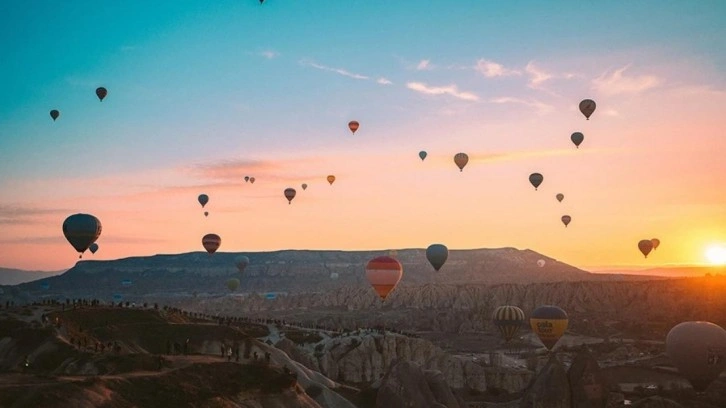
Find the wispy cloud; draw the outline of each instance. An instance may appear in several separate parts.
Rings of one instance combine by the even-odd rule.
[[[390,80],[384,77],[379,77],[376,82],[379,84],[384,85],[389,85],[394,84]]]
[[[463,100],[474,101],[478,101],[479,97],[475,94],[470,92],[460,91],[455,84],[444,86],[429,86],[420,82],[409,82],[405,85],[410,89],[417,92],[429,95],[449,95]]]
[[[25,207],[21,206],[4,205],[0,205],[0,224],[9,225],[18,225],[39,223],[42,217],[48,215],[55,215],[68,214],[72,213],[72,210],[64,209],[49,209]]]
[[[493,61],[488,60],[484,59],[479,59],[474,69],[486,77],[490,78],[508,76],[521,75],[521,71],[506,68],[502,65]]]
[[[265,51],[261,51],[258,55],[268,59],[272,59],[277,57],[280,56],[280,53],[273,50],[263,50]]]
[[[351,72],[344,69],[325,66],[309,60],[301,60],[299,63],[305,66],[309,66],[317,69],[336,73],[348,77],[361,80],[366,80],[371,79],[367,76]]]
[[[430,63],[430,60],[426,59],[424,59],[419,62],[416,67],[416,70],[420,71],[425,70],[431,70],[435,67]]]
[[[553,75],[535,66],[534,62],[530,61],[526,66],[525,71],[530,75],[530,79],[528,85],[531,88],[536,89],[554,77]]]
[[[627,94],[639,93],[658,86],[662,83],[661,79],[653,75],[628,76],[624,75],[626,70],[631,67],[631,63],[621,68],[611,72],[607,71],[592,81],[592,88],[597,91],[605,95]]]
[[[512,103],[519,104],[534,108],[541,114],[546,114],[554,111],[555,110],[554,106],[545,103],[534,99],[527,100],[519,98],[513,97],[499,97],[495,98],[491,98],[488,102],[498,104],[505,104]]]

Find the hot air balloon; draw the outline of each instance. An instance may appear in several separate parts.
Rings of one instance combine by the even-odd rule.
[[[290,205],[291,203],[291,202],[294,198],[296,194],[296,190],[292,188],[288,188],[284,190],[284,196],[288,199],[289,203]]]
[[[539,173],[532,173],[529,177],[529,181],[535,188],[536,191],[538,187],[543,181],[543,175]]]
[[[255,180],[255,177],[250,177],[249,182],[253,184],[254,184]]]
[[[50,115],[54,122],[59,116],[59,111],[54,109],[50,111]]]
[[[62,225],[62,229],[65,236],[69,242],[79,254],[79,258],[82,258],[82,254],[88,249],[90,245],[96,241],[100,235],[102,230],[102,226],[99,220],[95,216],[88,214],[83,214],[79,213],[70,216],[66,218]]]
[[[548,305],[543,305],[534,310],[530,318],[530,324],[532,329],[538,336],[540,340],[548,350],[552,350],[555,345],[562,336],[566,330],[568,325],[568,317],[566,312],[562,309],[556,306]]]
[[[227,286],[230,291],[234,291],[240,286],[240,282],[239,279],[234,278],[230,278],[226,283]]]
[[[419,154],[420,159],[423,161],[427,156],[427,152],[425,151],[420,151]]]
[[[348,125],[348,126],[350,130],[353,134],[357,131],[360,125],[359,126],[359,122],[355,121],[350,121]]]
[[[540,268],[545,266],[546,263],[545,260],[541,259],[537,261],[537,264]]]
[[[241,255],[235,258],[235,264],[238,269],[240,273],[243,273],[246,267],[249,265],[250,261],[248,257],[246,256]]]
[[[208,211],[205,211],[204,214],[205,217],[207,217],[209,213]]]
[[[660,240],[656,238],[655,238],[651,239],[653,250],[656,250],[660,244]]]
[[[93,254],[95,254],[99,248],[98,244],[94,242],[94,243],[91,244],[88,249]]]
[[[492,320],[494,324],[499,330],[504,338],[505,342],[509,342],[517,333],[525,321],[525,314],[519,307],[513,306],[500,306],[492,313]]]
[[[649,240],[645,239],[638,242],[638,247],[641,252],[645,257],[646,258],[653,248],[653,243]]]
[[[107,95],[107,89],[103,87],[100,87],[96,89],[96,94],[100,101],[104,101],[103,100]]]
[[[426,255],[427,259],[437,272],[439,271],[446,261],[448,257],[448,249],[445,245],[441,244],[433,244],[428,247],[426,251]]]
[[[327,177],[327,181],[328,181],[330,185],[332,185],[336,179],[337,178],[333,175],[328,175]]]
[[[584,140],[584,135],[580,132],[573,132],[571,136],[571,140],[575,145],[578,149],[579,147],[579,146]]]
[[[585,99],[580,102],[579,107],[580,110],[587,120],[589,120],[589,118],[595,110],[596,108],[596,102],[590,99]]]
[[[307,184],[303,183],[301,187],[302,187],[303,190],[306,190],[308,186]]]
[[[202,240],[203,246],[209,254],[210,256],[217,251],[221,244],[221,239],[218,235],[210,233],[204,236]]]
[[[260,4],[263,4],[265,0],[259,0]]]
[[[558,193],[556,196],[556,200],[557,198],[558,202],[562,202],[563,198],[564,200],[564,195],[562,193]]]
[[[465,153],[457,153],[454,157],[454,162],[463,173],[463,168],[465,167],[468,162],[469,159],[467,154]]]
[[[198,202],[201,204],[202,208],[208,203],[209,199],[209,197],[205,194],[200,194],[198,197]]]
[[[402,278],[403,272],[402,265],[395,259],[389,256],[381,256],[370,260],[367,264],[366,269],[366,277],[380,298],[384,300],[396,286]]]
[[[696,391],[701,392],[705,391],[708,387],[723,371],[726,366],[726,331],[720,326],[710,322],[702,321],[689,321],[678,324],[669,331],[666,338],[666,353],[678,370],[691,384]]]
[[[571,217],[568,215],[563,215],[561,218],[562,223],[567,227],[568,225],[571,221]]]
[[[250,177],[249,176],[245,176],[244,178],[245,182],[249,182]]]

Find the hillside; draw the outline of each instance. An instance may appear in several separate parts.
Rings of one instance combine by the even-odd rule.
[[[62,275],[18,286],[18,293],[25,292],[28,296],[91,297],[110,299],[115,293],[126,299],[152,298],[228,293],[225,283],[230,277],[240,277],[234,262],[239,253],[217,253],[211,256],[202,252],[129,258],[110,261],[81,261]],[[620,276],[592,274],[529,250],[519,250],[512,248],[493,249],[452,250],[446,263],[439,273],[435,272],[426,259],[424,249],[399,249],[397,257],[403,264],[405,274],[399,286],[404,287],[428,283],[467,284],[527,283],[540,282],[625,279]],[[301,293],[328,291],[347,286],[368,288],[364,270],[367,261],[389,251],[288,251],[244,253],[252,261],[241,277],[242,285],[237,291],[241,293],[250,292],[264,293],[268,292]],[[541,269],[537,264],[538,259],[544,259],[547,263]]]
[[[0,267],[0,285],[16,285],[58,275],[65,271],[30,271]]]

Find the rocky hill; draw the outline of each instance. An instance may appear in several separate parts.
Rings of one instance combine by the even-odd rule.
[[[129,258],[110,261],[80,261],[72,268],[62,275],[20,285],[13,290],[16,295],[22,294],[28,298],[47,297],[78,297],[111,299],[114,294],[125,299],[176,297],[194,294],[201,296],[229,293],[225,283],[231,277],[242,278],[238,293],[299,293],[326,292],[343,287],[369,288],[365,276],[365,265],[373,256],[386,255],[389,251],[323,251],[289,250],[276,252],[242,253],[250,258],[250,264],[241,275],[237,270],[234,260],[240,253],[216,253],[211,256],[204,252]],[[400,287],[427,284],[484,284],[627,279],[639,279],[632,276],[592,274],[530,250],[520,250],[512,248],[493,249],[452,250],[446,263],[439,272],[435,272],[426,259],[424,249],[398,249],[397,257],[404,267],[404,274]],[[541,259],[546,261],[544,267],[539,267],[536,262]]]

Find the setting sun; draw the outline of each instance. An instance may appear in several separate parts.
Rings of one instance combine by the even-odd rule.
[[[715,244],[708,247],[705,252],[705,255],[709,263],[716,266],[726,265],[726,245]]]

